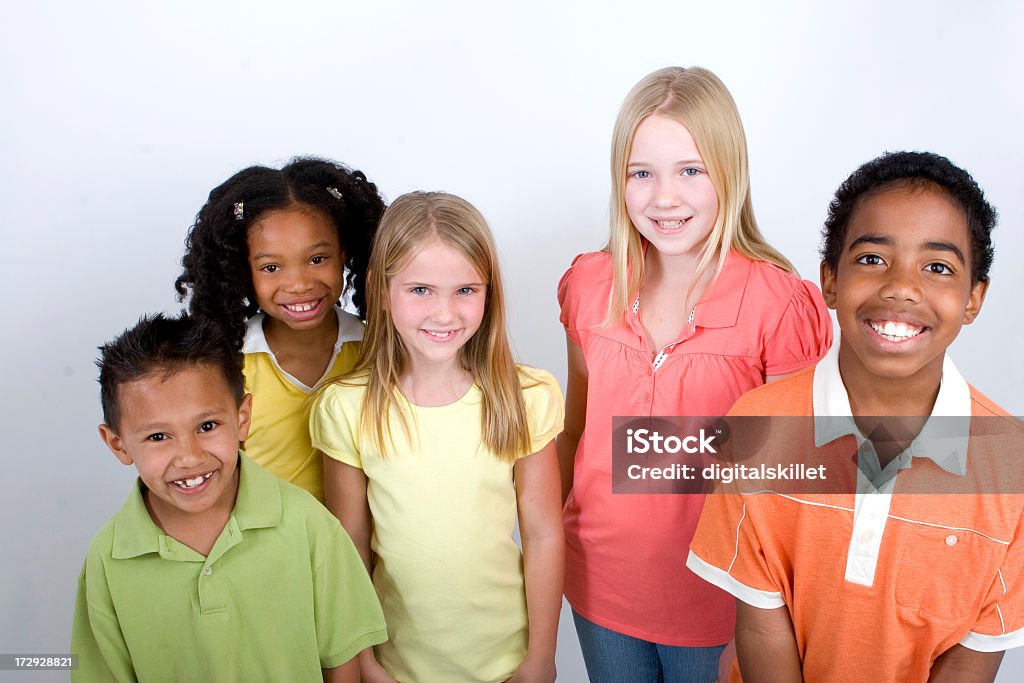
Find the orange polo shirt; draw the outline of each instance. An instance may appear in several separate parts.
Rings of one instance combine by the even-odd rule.
[[[619,416],[724,415],[742,393],[763,383],[765,376],[786,374],[814,364],[831,344],[831,321],[817,286],[772,265],[730,252],[722,271],[695,308],[691,321],[678,339],[659,350],[650,348],[642,323],[642,303],[615,325],[602,327],[612,283],[612,266],[607,252],[580,254],[560,281],[558,292],[562,322],[570,339],[581,345],[589,374],[585,428],[575,458],[573,487],[565,507],[566,560],[565,595],[574,609],[589,620],[614,631],[661,644],[677,646],[708,646],[726,643],[733,635],[735,607],[732,597],[685,569],[687,550],[704,501],[703,495],[612,494],[612,417]]]
[[[991,433],[994,424],[1017,445],[1024,436],[1022,426],[965,382],[947,356],[933,416],[972,415],[970,438],[938,458],[917,451],[898,471],[887,493],[782,493],[748,485],[743,492],[709,495],[692,544],[687,564],[698,575],[750,605],[767,609],[786,606],[791,616],[805,681],[926,680],[937,657],[956,644],[987,653],[1024,645],[1024,543],[1021,538],[1024,503],[1019,477],[984,471],[988,463],[1006,462],[1005,441],[977,438],[979,428]],[[850,416],[849,401],[838,370],[837,351],[832,351],[813,369],[747,393],[735,404],[729,416]],[[911,494],[904,492],[921,476],[963,483],[962,490],[980,493]],[[822,450],[835,446],[855,452],[864,437],[836,432],[824,435],[815,420],[814,444]],[[730,680],[741,680],[735,662]],[[999,480],[1010,493],[996,494]]]

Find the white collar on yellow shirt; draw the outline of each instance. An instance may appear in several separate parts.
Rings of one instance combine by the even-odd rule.
[[[263,324],[266,314],[261,311],[248,320],[243,349],[243,354],[265,353],[269,355],[278,369],[297,387],[308,392],[313,390],[280,367],[273,352],[270,348],[264,333]],[[363,324],[356,316],[346,311],[336,305],[334,309],[338,318],[338,334],[331,360],[328,364],[326,372],[330,371],[336,357],[345,342],[360,341],[363,337]]]

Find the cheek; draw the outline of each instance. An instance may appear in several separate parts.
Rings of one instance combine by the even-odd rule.
[[[627,212],[631,217],[640,212],[645,208],[647,204],[643,188],[636,183],[628,180],[624,189],[623,196]]]

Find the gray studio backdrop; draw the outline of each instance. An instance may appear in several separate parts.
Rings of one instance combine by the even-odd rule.
[[[605,237],[610,133],[616,110],[629,87],[645,73],[667,64],[702,65],[716,71],[733,91],[749,136],[754,202],[763,231],[808,277],[816,281],[818,232],[834,187],[857,165],[885,150],[926,149],[944,153],[973,172],[1001,213],[991,291],[982,314],[954,345],[955,358],[967,378],[1014,414],[1024,413],[1024,323],[1020,314],[1024,159],[1024,101],[1014,79],[1022,63],[1023,5],[1010,2],[703,3],[678,1],[461,3],[299,1],[141,3],[46,1],[0,6],[0,191],[3,235],[2,430],[3,473],[0,653],[58,653],[67,651],[75,581],[90,537],[123,503],[133,472],[115,462],[96,435],[99,412],[93,362],[96,347],[146,312],[178,309],[173,290],[186,230],[211,187],[251,162],[278,164],[297,153],[326,155],[363,169],[390,198],[414,189],[441,189],[461,194],[481,208],[496,233],[509,287],[511,332],[519,358],[565,377],[564,344],[554,292],[558,279],[575,253],[600,247]],[[562,681],[585,680],[578,645],[566,611],[557,659]],[[1024,654],[1009,654],[1000,677],[1006,682],[1024,677]]]

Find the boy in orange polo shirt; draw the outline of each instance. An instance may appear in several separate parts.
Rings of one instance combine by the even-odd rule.
[[[825,226],[821,280],[826,303],[837,312],[841,341],[815,367],[743,395],[729,416],[814,416],[814,447],[822,449],[849,442],[856,451],[856,486],[839,493],[783,493],[770,487],[708,496],[687,563],[692,571],[738,598],[736,638],[738,665],[732,666],[732,680],[804,681],[920,680],[991,681],[996,675],[1004,650],[1024,644],[1024,548],[1020,486],[984,490],[974,482],[1006,479],[990,467],[993,457],[1006,457],[977,436],[977,425],[993,425],[1020,445],[1024,432],[1007,414],[965,382],[945,352],[962,327],[978,315],[989,283],[995,213],[970,175],[936,154],[904,152],[885,155],[862,166],[838,189]],[[910,495],[905,485],[923,474],[973,493]],[[894,440],[877,436],[878,419],[866,416],[929,416],[902,421],[911,425],[909,434]],[[951,436],[940,427],[944,416],[971,416],[970,431]]]

